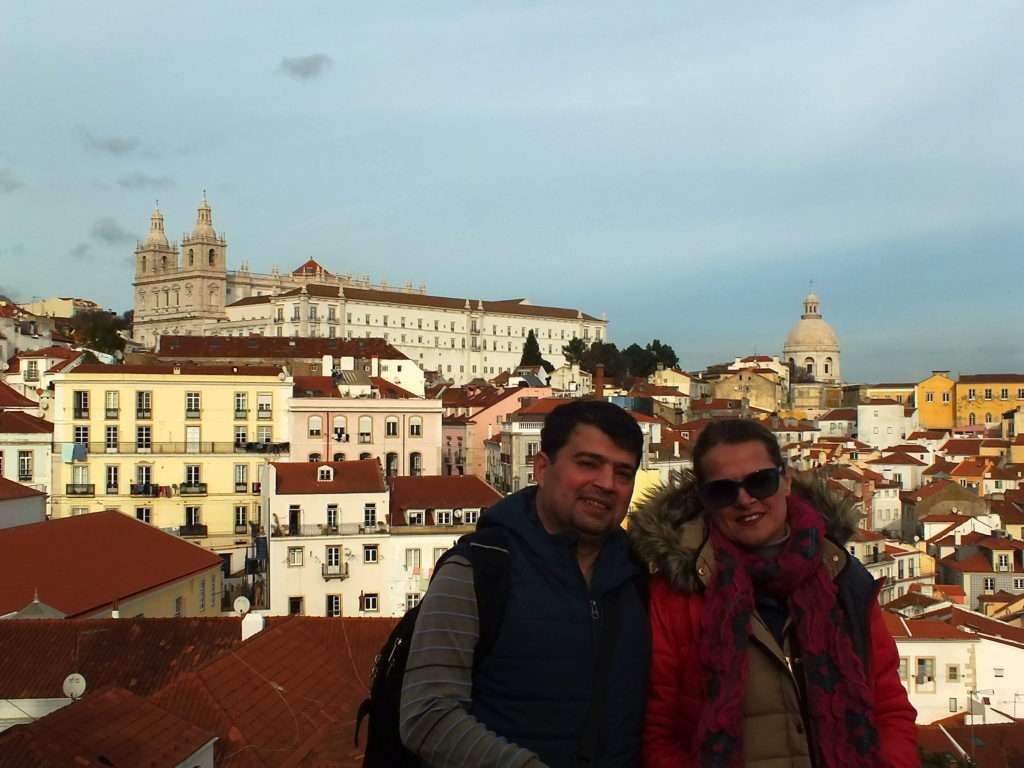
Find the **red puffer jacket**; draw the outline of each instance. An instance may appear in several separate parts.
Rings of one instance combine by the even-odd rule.
[[[671,587],[664,577],[656,576],[651,583],[652,663],[644,738],[643,763],[647,768],[678,768],[692,764],[692,743],[705,701],[705,680],[699,657],[699,634],[703,595],[698,591],[685,593]],[[744,764],[761,768],[790,768],[813,765],[796,692],[787,668],[758,641],[758,634],[770,635],[758,619],[754,623],[749,651],[749,673],[744,703]],[[915,713],[897,673],[899,660],[896,644],[884,625],[880,607],[875,602],[870,611],[870,671],[874,694],[874,721],[879,732],[881,751],[889,768],[917,768],[920,764],[916,744]]]

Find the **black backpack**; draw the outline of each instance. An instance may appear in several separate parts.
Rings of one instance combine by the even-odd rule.
[[[371,675],[369,697],[362,702],[358,710],[355,729],[355,746],[359,747],[359,735],[363,719],[369,717],[368,732],[363,764],[364,768],[398,768],[421,765],[419,759],[402,745],[399,732],[400,698],[412,635],[419,610],[419,604],[407,611],[391,633],[375,660]],[[435,574],[450,556],[458,554],[469,560],[473,569],[480,633],[473,657],[478,661],[494,647],[504,613],[509,581],[509,554],[506,535],[502,528],[487,527],[465,535],[439,559],[435,567]]]

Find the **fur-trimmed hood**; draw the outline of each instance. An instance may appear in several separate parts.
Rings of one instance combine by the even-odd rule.
[[[661,573],[675,590],[694,592],[698,584],[695,563],[707,536],[702,506],[696,494],[695,477],[691,471],[671,472],[668,483],[650,491],[630,516],[629,533],[635,552],[653,573]],[[823,515],[827,537],[840,546],[844,546],[858,526],[859,517],[852,500],[839,498],[827,490],[820,476],[792,476],[791,492],[809,501]]]

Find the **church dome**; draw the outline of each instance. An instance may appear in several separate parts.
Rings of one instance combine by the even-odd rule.
[[[212,210],[204,192],[204,196],[197,211],[197,219],[196,224],[191,234],[192,239],[207,238],[216,238],[216,233],[212,225]]]
[[[830,325],[822,319],[819,307],[819,301],[816,295],[812,293],[806,296],[804,300],[804,312],[798,322],[792,327],[785,341],[784,351],[787,355],[791,353],[819,351],[824,352],[839,352],[839,339]]]
[[[144,242],[145,246],[169,247],[164,228],[164,218],[158,207],[156,208],[151,216],[151,220],[150,229]]]

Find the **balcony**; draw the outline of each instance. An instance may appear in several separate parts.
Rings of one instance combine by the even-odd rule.
[[[88,408],[74,408],[74,419],[88,419],[90,416],[90,412]]]
[[[249,487],[247,482],[235,482],[234,487],[234,491],[237,493],[243,493],[247,492]]]
[[[336,430],[334,433],[334,438],[335,442],[344,443],[349,442],[349,436],[346,432]]]
[[[348,535],[354,535],[370,533],[386,532],[386,526],[380,524],[370,527],[354,523],[344,523],[339,525],[331,526],[323,524],[277,525],[272,530],[273,537],[286,538],[327,536]]]
[[[159,486],[153,483],[145,483],[141,484],[130,484],[130,495],[134,497],[140,497],[155,498],[159,496]]]
[[[24,381],[29,382],[34,382],[39,381],[39,375],[38,371],[26,370],[23,376]]]
[[[185,419],[193,420],[197,420],[201,418],[201,413],[200,409],[196,409],[186,408],[185,413]]]
[[[182,496],[192,496],[207,495],[207,483],[195,482],[193,483],[183,483],[179,485],[179,494]]]
[[[274,324],[279,324],[284,323],[284,317],[282,316],[275,316],[273,320]]]
[[[326,580],[336,579],[341,580],[346,580],[349,576],[348,567],[348,563],[342,564],[343,563],[334,564],[322,563],[322,577]]]
[[[261,482],[252,482],[252,494],[257,495],[261,493]]]
[[[119,486],[113,485],[107,485],[104,492],[108,495],[118,495],[120,491],[119,490]]]
[[[247,535],[251,532],[248,524],[241,524],[243,525],[236,524],[234,527],[234,533],[237,535]]]
[[[218,454],[269,453],[275,454],[286,453],[290,450],[290,443],[258,442],[248,442],[242,443],[198,441],[194,442],[176,441],[159,442],[155,441],[146,441],[142,444],[135,440],[115,442],[93,442],[86,444],[87,453],[164,455],[185,454]],[[62,446],[72,443],[54,443],[54,450],[60,450]]]
[[[372,442],[372,435],[369,433],[359,433],[358,438],[358,442],[361,444],[368,444]]]
[[[95,496],[95,484],[70,483],[66,485],[66,496]]]
[[[272,419],[272,410],[269,408],[257,408],[257,419],[262,420],[268,420]]]
[[[234,418],[237,420],[244,420],[248,418],[248,408],[241,408],[243,409],[236,408],[234,411]]]
[[[179,528],[179,536],[184,537],[203,537],[207,536],[208,529],[207,525],[201,524],[189,524],[183,525]]]
[[[105,408],[105,419],[117,419],[119,416],[119,408]]]
[[[147,420],[152,420],[152,409],[148,408],[136,408],[136,419]]]

